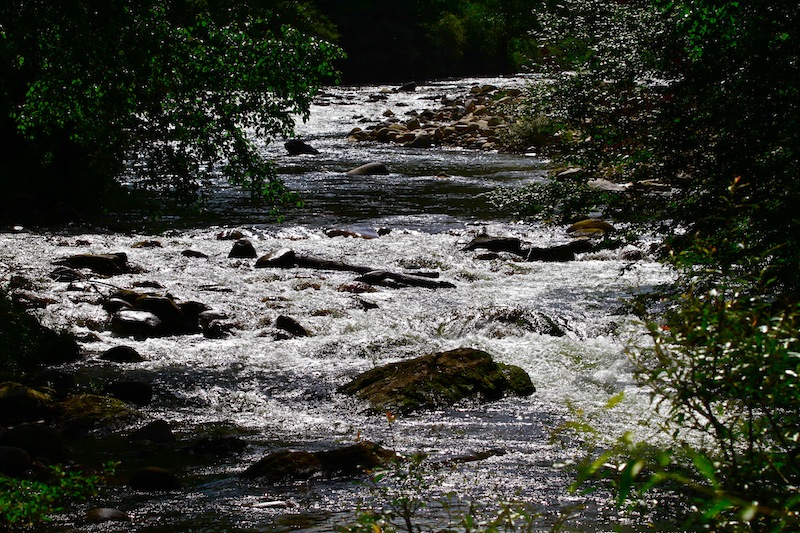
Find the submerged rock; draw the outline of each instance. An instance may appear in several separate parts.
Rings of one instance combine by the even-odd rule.
[[[116,522],[126,522],[131,520],[130,516],[125,512],[115,508],[92,508],[87,513],[87,521],[91,523]]]
[[[471,399],[484,402],[499,399],[507,395],[528,396],[534,393],[535,389],[528,375],[519,367],[494,362],[490,354],[471,348],[462,348],[426,355],[402,362],[389,364],[363,373],[337,390],[342,393],[357,396],[368,401],[374,409],[403,412],[450,406],[464,399]]]
[[[247,479],[257,479],[272,483],[284,480],[300,480],[314,478],[353,477],[397,459],[396,453],[370,441],[363,441],[355,444],[329,450],[315,452],[286,450],[272,453],[264,457],[241,473],[240,477]]]
[[[129,437],[131,441],[149,441],[155,443],[163,443],[174,442],[176,438],[168,422],[162,419],[158,419],[151,422],[131,433]]]
[[[389,173],[388,168],[382,163],[376,162],[372,162],[360,166],[351,170],[346,173],[350,176],[375,175],[388,175]]]

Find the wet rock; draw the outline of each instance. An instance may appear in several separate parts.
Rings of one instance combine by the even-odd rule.
[[[136,249],[143,248],[162,248],[163,246],[161,242],[156,240],[147,240],[143,241],[140,241],[133,244],[132,248]]]
[[[133,309],[133,304],[127,301],[120,298],[113,298],[113,297],[105,300],[102,304],[103,309],[107,312],[112,315],[121,310],[126,309]]]
[[[0,425],[10,425],[52,418],[54,414],[54,403],[51,396],[19,383],[11,382],[0,383]]]
[[[166,421],[159,419],[151,422],[131,433],[129,437],[131,441],[149,441],[155,443],[163,443],[174,442],[176,438],[170,426]]]
[[[266,456],[246,469],[240,476],[246,479],[257,479],[270,483],[287,480],[299,480],[315,478],[353,477],[397,459],[396,453],[369,441],[363,441],[356,444],[328,450],[315,452],[286,450],[272,453]]]
[[[344,237],[364,239],[370,239],[375,238],[375,235],[367,235],[354,231],[338,228],[332,228],[324,230],[325,235],[330,238],[340,237]]]
[[[158,316],[148,311],[128,309],[121,309],[113,315],[111,322],[111,330],[117,335],[123,337],[132,337],[142,339],[161,335],[163,331],[162,323]]]
[[[228,255],[228,258],[256,258],[258,255],[252,243],[247,239],[239,239],[234,244]]]
[[[31,458],[28,452],[21,448],[12,446],[0,446],[0,474],[11,477],[19,477],[24,475],[32,466]]]
[[[208,321],[204,321],[201,327],[203,336],[208,339],[221,339],[229,336],[234,329],[233,325],[222,320],[215,319]]]
[[[354,294],[373,293],[378,290],[373,286],[367,283],[354,281],[354,282],[345,283],[336,288],[338,292],[345,292]]]
[[[147,360],[139,354],[134,348],[127,346],[117,346],[107,350],[101,354],[99,358],[102,360],[119,363],[135,363]]]
[[[90,523],[119,522],[128,522],[132,520],[129,515],[123,511],[113,508],[94,508],[87,511],[86,519]]]
[[[146,467],[132,474],[129,481],[129,485],[136,490],[150,492],[173,491],[181,488],[181,483],[178,477],[167,469],[156,467]]]
[[[494,237],[486,235],[480,235],[476,237],[461,250],[466,251],[470,251],[479,249],[483,249],[498,252],[507,252],[522,256],[522,242],[520,239],[511,237]]]
[[[571,234],[592,235],[597,234],[601,235],[611,233],[615,231],[615,227],[608,222],[598,219],[587,219],[575,223],[571,225],[566,229],[567,233]]]
[[[31,372],[26,374],[23,381],[25,385],[38,390],[46,390],[48,395],[55,399],[63,399],[75,388],[76,382],[73,374],[55,369],[46,368],[46,369]]]
[[[374,409],[395,412],[407,412],[424,409],[433,409],[452,405],[462,400],[469,399],[483,402],[499,399],[507,395],[528,396],[534,393],[535,389],[526,373],[518,367],[494,362],[490,354],[472,348],[462,348],[454,350],[434,353],[406,361],[390,364],[367,371],[338,389],[342,393],[359,397],[368,401]]]
[[[290,139],[283,144],[290,156],[305,155],[312,155],[319,154],[319,151],[307,143],[299,139]]]
[[[43,424],[20,424],[6,431],[0,438],[0,445],[23,449],[33,458],[55,463],[65,461],[68,455],[68,450],[62,433],[58,430]]]
[[[352,176],[375,175],[388,175],[389,173],[388,168],[382,163],[376,162],[372,162],[360,166],[351,170],[347,172],[347,175]]]
[[[263,256],[256,261],[255,268],[290,268],[295,266],[295,252],[289,248],[282,248],[272,253],[264,256]]]
[[[134,309],[144,311],[151,313],[157,317],[161,324],[161,334],[177,334],[191,332],[197,329],[197,326],[189,321],[181,308],[173,299],[166,297],[143,295],[135,299]]]
[[[634,247],[633,247],[622,250],[620,253],[620,259],[627,261],[638,261],[643,259],[645,255],[643,251]]]
[[[239,240],[245,237],[243,232],[239,230],[226,230],[216,234],[216,240]]]
[[[188,249],[181,252],[181,255],[185,257],[192,258],[197,258],[202,259],[210,257],[206,254],[202,252],[194,250]]]
[[[307,337],[312,335],[298,322],[293,318],[283,315],[277,317],[275,323],[275,327],[288,333],[294,337]]]
[[[368,272],[361,276],[356,278],[355,282],[384,286],[392,288],[413,287],[420,287],[433,289],[452,288],[457,287],[450,282],[437,280],[426,276],[415,275],[376,270]]]
[[[111,396],[122,401],[132,403],[139,406],[149,405],[152,401],[153,397],[153,387],[148,383],[137,381],[118,381],[108,385],[108,391]]]
[[[123,253],[113,253],[111,254],[80,254],[74,255],[55,261],[54,264],[68,267],[74,269],[88,269],[98,274],[109,276],[131,272],[132,270],[128,262],[127,254]]]
[[[58,426],[69,436],[81,436],[97,430],[102,433],[109,433],[124,425],[134,422],[142,416],[133,410],[125,403],[115,398],[88,394],[83,394],[70,397],[58,405],[60,414],[57,420]]]

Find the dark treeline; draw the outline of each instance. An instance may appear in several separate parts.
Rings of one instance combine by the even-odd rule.
[[[321,37],[333,40],[344,49],[348,57],[339,64],[344,83],[393,82],[473,75],[514,73],[524,67],[535,54],[534,42],[528,33],[535,27],[534,8],[542,2],[536,0],[308,0],[303,4],[294,6],[307,18],[295,22],[306,22],[308,29]]]

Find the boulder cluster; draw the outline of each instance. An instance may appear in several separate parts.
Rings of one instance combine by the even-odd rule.
[[[366,141],[392,143],[412,148],[429,148],[435,146],[455,146],[474,149],[495,150],[502,148],[503,142],[502,138],[513,110],[523,103],[523,90],[516,88],[500,88],[493,85],[473,86],[468,94],[462,97],[447,95],[441,97],[439,109],[410,110],[400,117],[390,108],[383,113],[384,119],[365,128],[355,127],[348,135],[348,140],[353,142]]]

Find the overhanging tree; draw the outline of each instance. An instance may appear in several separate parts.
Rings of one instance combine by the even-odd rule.
[[[0,138],[5,154],[0,161],[0,177],[7,196],[21,190],[46,198],[68,199],[81,206],[96,202],[98,192],[111,188],[124,171],[148,187],[175,193],[182,199],[194,199],[202,180],[217,173],[250,189],[255,196],[277,203],[287,194],[253,141],[291,135],[295,117],[307,117],[315,89],[336,75],[331,64],[341,53],[331,44],[280,25],[280,18],[257,18],[250,9],[233,9],[223,2],[212,8],[200,2],[70,0],[62,2],[11,0],[0,5]]]

